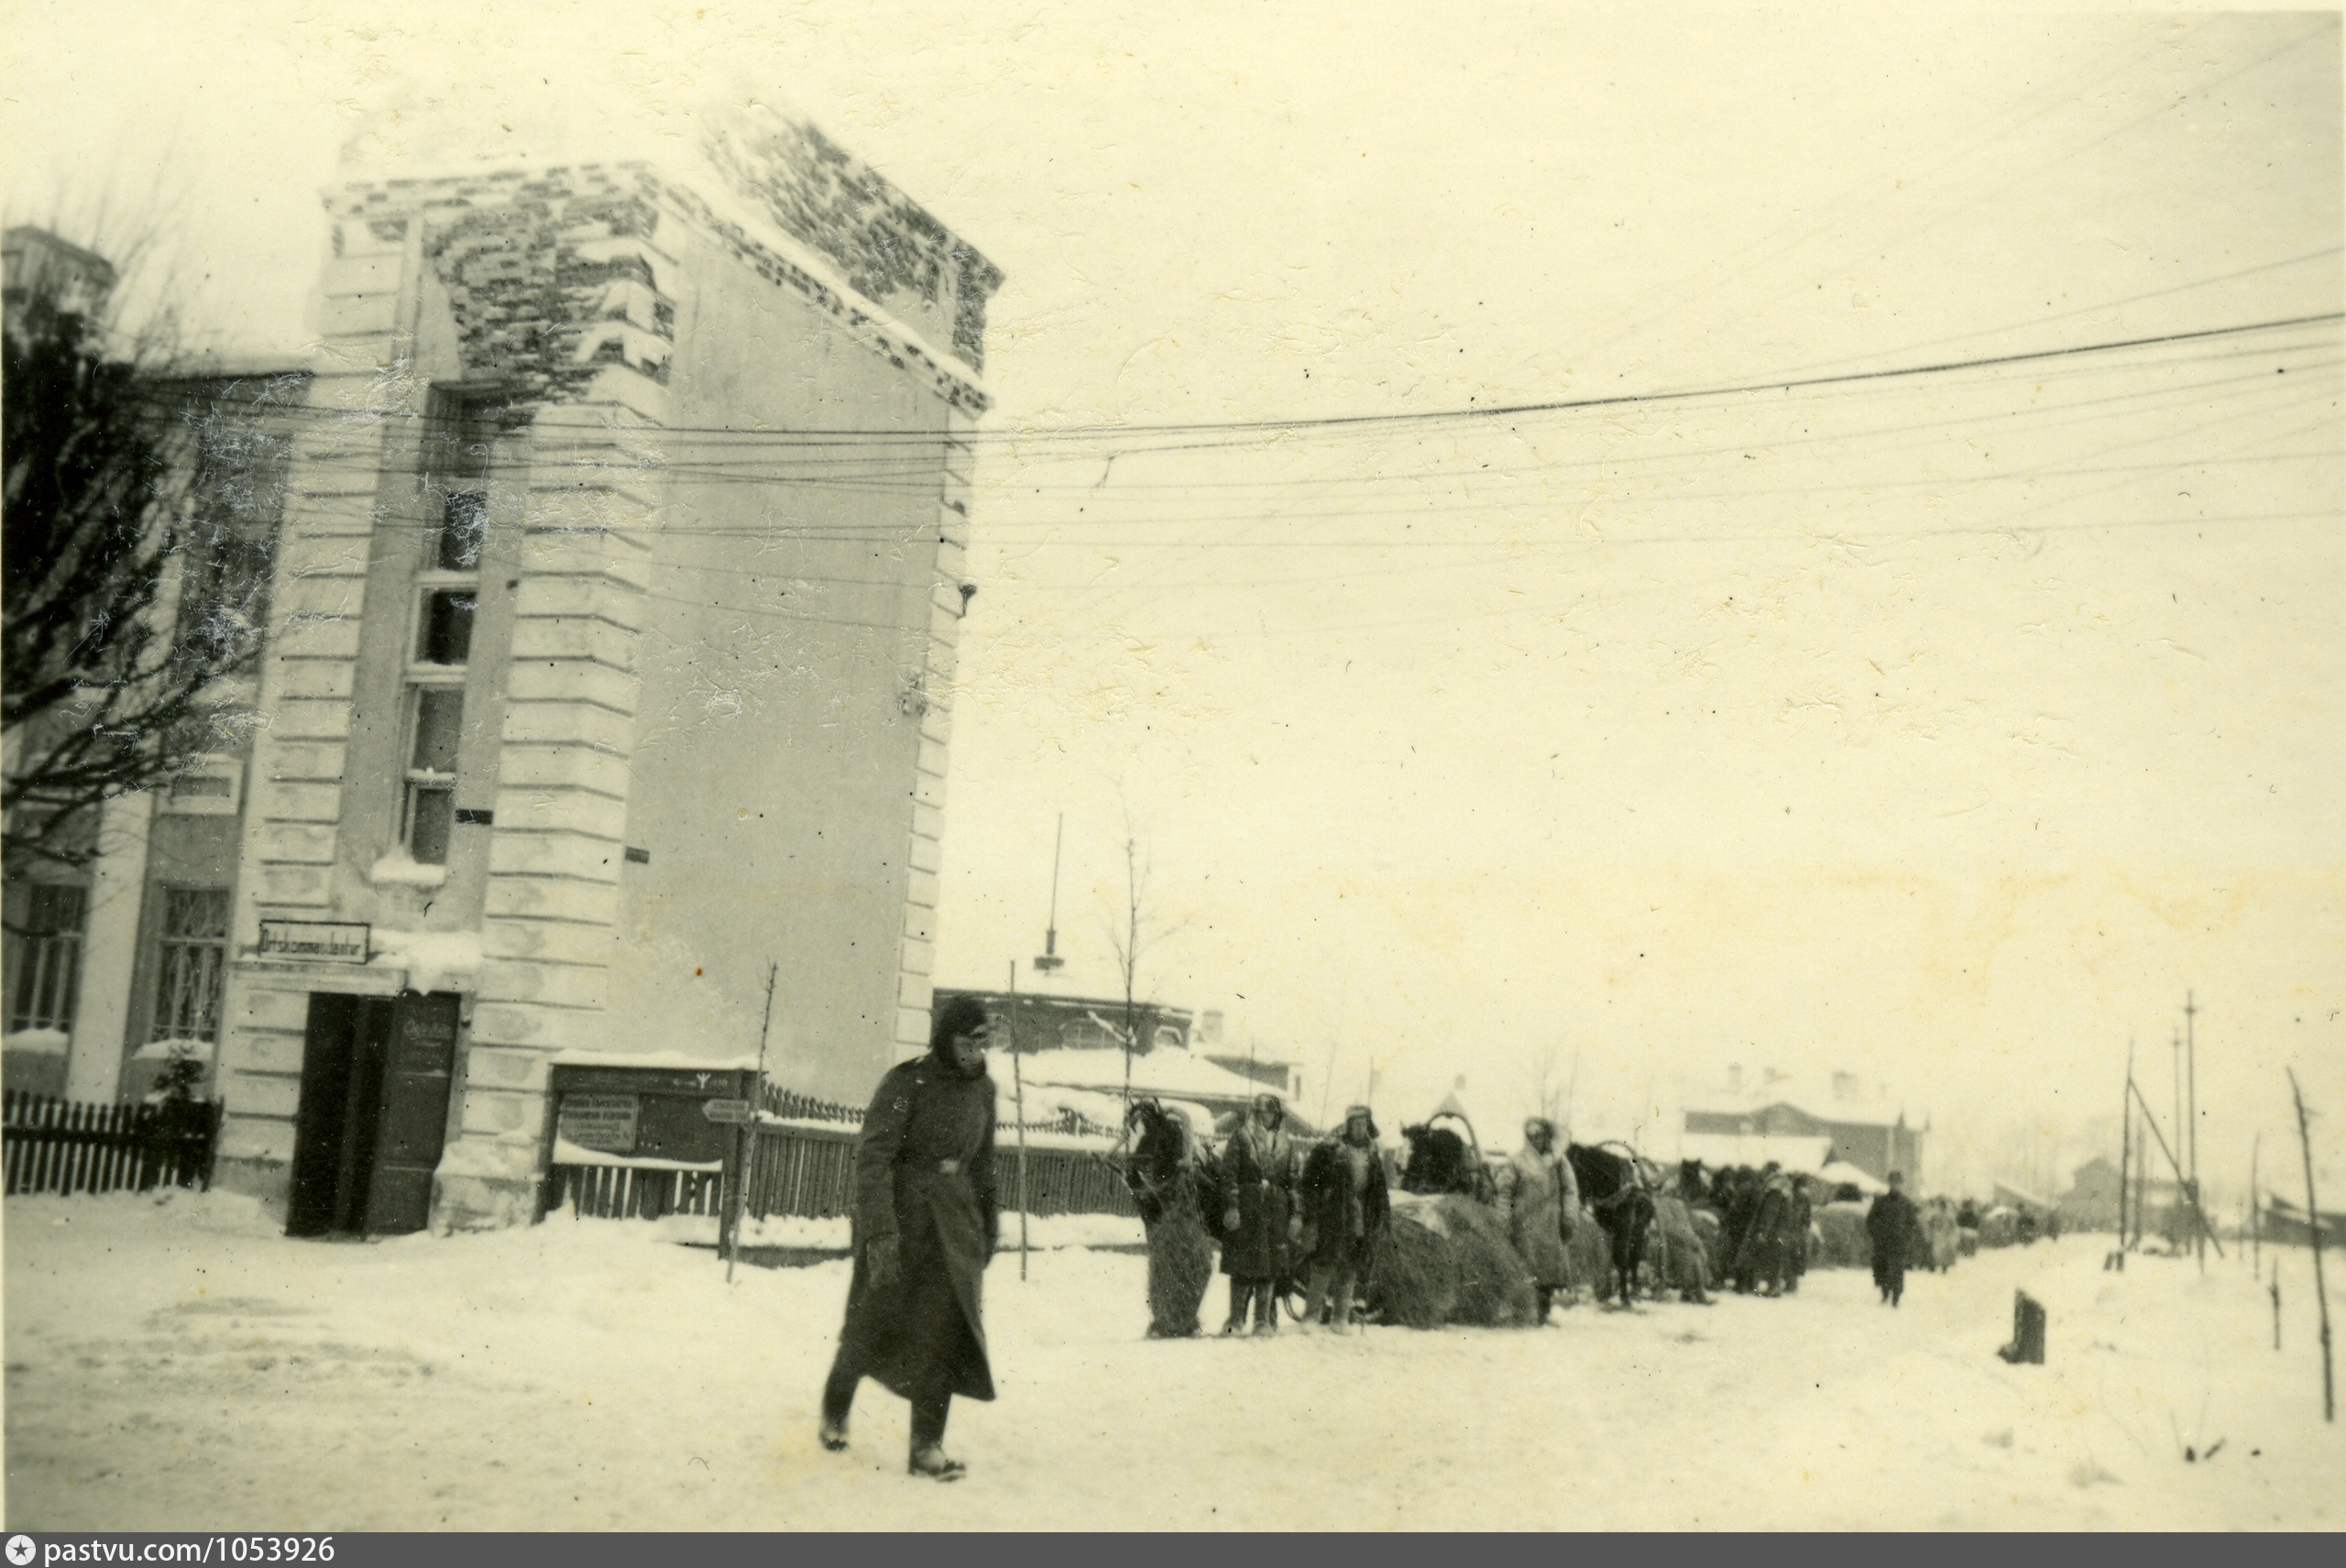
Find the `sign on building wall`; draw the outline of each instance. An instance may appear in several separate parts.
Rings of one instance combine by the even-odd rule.
[[[283,919],[263,919],[259,928],[258,957],[367,964],[370,956],[371,926],[364,922],[325,922]]]
[[[598,1152],[624,1156],[635,1153],[640,1102],[635,1094],[591,1093],[568,1093],[562,1096],[558,1119],[558,1136],[566,1141]]]

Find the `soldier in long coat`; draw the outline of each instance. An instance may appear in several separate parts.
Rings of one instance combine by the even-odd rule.
[[[1359,1279],[1365,1274],[1388,1222],[1390,1205],[1386,1173],[1376,1146],[1377,1130],[1368,1105],[1348,1107],[1341,1136],[1315,1146],[1305,1160],[1298,1196],[1310,1272],[1305,1325],[1316,1325],[1325,1304],[1332,1332],[1342,1334],[1348,1330]]]
[[[994,1392],[981,1316],[981,1277],[998,1242],[999,1218],[992,1168],[997,1091],[985,1065],[986,1014],[972,998],[956,998],[937,1012],[928,1056],[900,1065],[883,1078],[867,1112],[856,1154],[852,1227],[855,1260],[839,1349],[823,1395],[821,1441],[833,1453],[846,1448],[849,1414],[861,1379],[870,1376],[912,1403],[911,1473],[947,1481],[959,1477],[966,1466],[944,1454],[941,1445],[953,1395],[991,1401]]]
[[[1873,1275],[1883,1302],[1897,1307],[1902,1296],[1905,1270],[1920,1222],[1917,1209],[1902,1191],[1902,1172],[1891,1171],[1887,1178],[1889,1190],[1875,1199],[1866,1216],[1865,1223],[1870,1245]]]
[[[1253,1102],[1247,1120],[1229,1139],[1222,1156],[1219,1185],[1223,1197],[1222,1271],[1230,1277],[1230,1315],[1222,1332],[1233,1335],[1242,1331],[1250,1302],[1254,1307],[1255,1334],[1271,1336],[1277,1330],[1276,1284],[1288,1273],[1291,1244],[1300,1240],[1301,1221],[1292,1203],[1299,1156],[1292,1136],[1283,1131],[1284,1105],[1276,1094],[1261,1094]]]
[[[1524,1124],[1524,1144],[1497,1174],[1498,1207],[1512,1243],[1529,1266],[1535,1287],[1540,1322],[1549,1321],[1556,1293],[1562,1289],[1569,1304],[1576,1282],[1567,1245],[1580,1212],[1579,1192],[1571,1167],[1557,1149],[1555,1127],[1548,1119],[1534,1116]]]

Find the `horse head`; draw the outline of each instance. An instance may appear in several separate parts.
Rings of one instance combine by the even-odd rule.
[[[1145,1223],[1153,1223],[1161,1216],[1190,1150],[1186,1119],[1168,1110],[1160,1102],[1153,1098],[1135,1101],[1127,1114],[1127,1132],[1137,1131],[1125,1177]]]
[[[1402,1135],[1408,1149],[1399,1182],[1404,1191],[1421,1194],[1472,1193],[1477,1189],[1477,1174],[1462,1136],[1448,1128],[1423,1124],[1403,1127]]]

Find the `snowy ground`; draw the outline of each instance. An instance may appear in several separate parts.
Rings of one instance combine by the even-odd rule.
[[[867,1387],[849,1454],[825,1455],[814,1442],[815,1404],[846,1287],[845,1264],[724,1277],[721,1264],[635,1223],[563,1222],[497,1235],[344,1244],[286,1242],[239,1199],[9,1199],[5,1220],[6,1526],[16,1529],[1501,1528],[2338,1528],[2346,1514],[2346,1431],[2322,1425],[2306,1255],[2284,1265],[2286,1352],[2272,1351],[2270,1305],[2242,1266],[2136,1259],[2123,1277],[2100,1273],[2096,1238],[1983,1255],[1945,1277],[1915,1276],[1902,1311],[1878,1306],[1863,1273],[1816,1273],[1797,1299],[1604,1313],[1582,1305],[1540,1332],[1377,1330],[1347,1339],[1146,1342],[1141,1256],[1075,1247],[994,1263],[988,1306],[1001,1399],[956,1407],[949,1443],[973,1468],[954,1488],[905,1477],[904,1404]],[[1996,1359],[2019,1284],[2051,1309],[2050,1365],[2011,1368]]]

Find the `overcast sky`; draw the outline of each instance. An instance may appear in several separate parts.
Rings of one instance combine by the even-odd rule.
[[[1654,1129],[1730,1064],[1859,1072],[1939,1129],[1937,1152],[1977,1174],[2032,1124],[2055,1128],[2072,1164],[2088,1118],[2113,1113],[2130,1036],[2162,1075],[2187,986],[2199,1000],[2203,1165],[2237,1187],[2253,1132],[2283,1133],[2286,1065],[2346,1124],[2346,978],[2339,325],[2341,290],[2341,38],[2335,17],[2154,11],[2053,19],[1879,7],[1807,18],[1399,5],[872,6],[534,5],[508,21],[466,5],[255,5],[229,13],[82,3],[22,6],[5,43],[16,214],[103,189],[126,212],[161,187],[203,322],[242,345],[298,348],[338,156],[500,138],[566,161],[620,120],[682,143],[712,96],[769,93],[806,112],[1001,263],[966,661],[953,750],[940,979],[991,986],[1042,944],[1056,814],[1068,817],[1058,925],[1072,988],[1108,992],[1128,817],[1168,937],[1144,953],[1142,986],[1305,1067],[1308,1113],[1377,1085],[1386,1117],[1422,1115],[1455,1074],[1511,1124],[1543,1059],[1579,1077],[1576,1113],[1589,1131]],[[2221,335],[1907,378],[1782,389],[1784,380],[2212,332]],[[1299,422],[1758,386],[1774,389],[1491,418],[1334,427]],[[1230,420],[1274,422],[1243,439],[1016,433]]]

